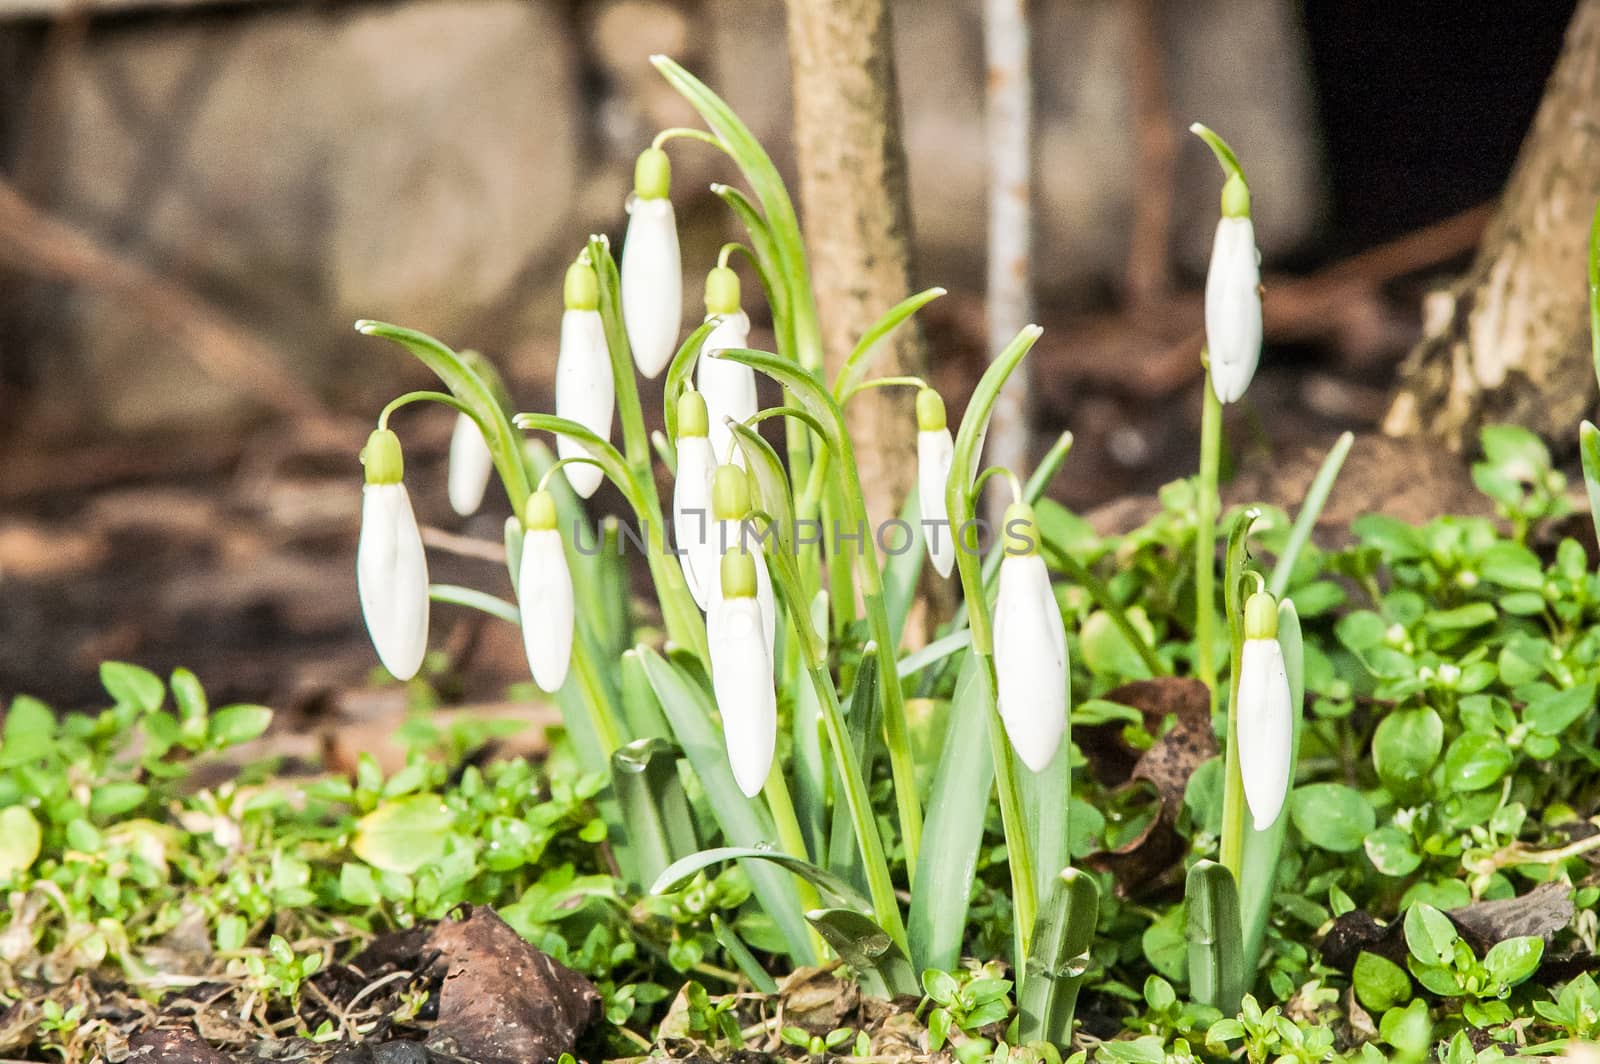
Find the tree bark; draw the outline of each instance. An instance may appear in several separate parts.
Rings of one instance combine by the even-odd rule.
[[[910,293],[908,192],[887,0],[789,0],[788,19],[796,147],[804,230],[810,256],[826,362],[831,376],[862,334],[887,310]],[[853,399],[846,413],[871,517],[876,523],[895,516],[916,475],[914,397],[910,389],[874,389]],[[874,375],[925,374],[928,360],[914,320],[900,328],[874,366]]]
[[[1512,420],[1551,440],[1569,441],[1597,397],[1589,352],[1586,268],[1588,231],[1600,188],[1600,0],[1581,0],[1570,24],[1562,50],[1499,207],[1469,272],[1447,291],[1436,293],[1426,308],[1423,339],[1406,360],[1383,428],[1392,435],[1422,434],[1438,438],[1457,451],[1472,444],[1480,424]]]

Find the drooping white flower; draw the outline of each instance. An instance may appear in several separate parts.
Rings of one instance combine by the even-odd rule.
[[[941,577],[949,577],[956,560],[954,532],[949,525],[946,501],[946,490],[953,461],[953,439],[947,425],[944,403],[938,392],[929,387],[919,391],[916,403],[918,427],[918,495],[923,535],[931,561]]]
[[[709,436],[712,448],[719,461],[730,461],[744,467],[743,451],[732,443],[733,434],[727,421],[746,422],[758,411],[755,372],[746,365],[716,357],[723,350],[748,347],[750,323],[740,304],[740,283],[736,273],[729,267],[719,265],[708,274],[705,300],[708,320],[720,318],[703,343],[697,366],[697,388],[704,397],[709,417]]]
[[[565,308],[562,318],[556,380],[555,412],[557,416],[576,421],[603,439],[610,437],[615,404],[615,389],[609,352],[600,313],[598,280],[592,266],[580,261],[568,268],[564,289]],[[562,467],[574,491],[583,498],[591,497],[604,478],[600,467],[582,461]],[[576,440],[557,436],[557,455],[563,459],[589,456],[589,450]]]
[[[529,498],[524,519],[525,527],[517,590],[524,644],[532,675],[540,688],[550,693],[560,688],[566,679],[571,657],[575,619],[573,583],[557,521],[554,499],[547,491],[535,491]]]
[[[673,499],[673,534],[687,585],[698,606],[705,612],[709,604],[709,592],[718,562],[710,511],[712,474],[716,463],[708,436],[707,405],[697,392],[686,391],[678,402],[678,428]]]
[[[656,147],[642,152],[636,164],[634,193],[627,204],[630,215],[620,266],[621,303],[624,323],[636,366],[648,379],[657,376],[674,355],[682,322],[682,264],[674,211],[669,197],[670,168],[666,154]]]
[[[1263,332],[1259,261],[1250,215],[1248,190],[1237,174],[1229,178],[1223,190],[1223,213],[1217,228],[1205,289],[1205,322],[1211,381],[1218,399],[1225,404],[1242,398],[1259,364]]]
[[[708,641],[710,648],[713,691],[723,724],[730,765],[737,784],[748,798],[761,792],[771,769],[775,749],[777,718],[771,643],[757,598],[755,553],[735,548],[727,553],[720,564],[717,584],[726,594],[713,602],[708,619]]]
[[[1021,760],[1032,772],[1043,772],[1055,755],[1067,726],[1069,679],[1064,625],[1051,588],[1049,574],[1038,552],[1038,531],[1031,506],[1018,502],[1007,508],[1004,523],[998,593],[994,613],[993,636],[998,709],[1012,745]]]
[[[429,582],[426,559],[417,522],[403,480],[403,458],[398,438],[386,428],[373,431],[362,454],[365,470],[362,519],[357,558],[358,591],[365,621],[381,663],[397,679],[408,680],[417,674],[426,652],[429,622]]]
[[[1258,832],[1271,826],[1280,815],[1290,784],[1294,709],[1282,648],[1277,638],[1277,604],[1269,593],[1257,592],[1246,603],[1245,634],[1240,665],[1237,714],[1239,764],[1246,800]]]
[[[454,511],[462,517],[472,516],[480,508],[493,470],[493,456],[475,420],[464,412],[457,415],[449,451],[447,484],[449,500]]]
[[[775,600],[769,572],[755,528],[745,520],[751,509],[749,475],[742,469],[730,463],[716,466],[712,480],[712,545],[717,555],[723,560],[731,553],[742,551],[749,553],[754,574],[754,595],[762,616],[769,662],[774,655],[776,630]],[[708,588],[708,615],[725,597],[721,579],[722,569],[720,561],[713,570],[714,577]]]

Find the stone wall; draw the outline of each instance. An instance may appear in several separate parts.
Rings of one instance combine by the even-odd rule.
[[[695,117],[647,67],[651,52],[677,54],[724,92],[786,167],[791,167],[783,13],[779,0],[406,0],[387,4],[247,5],[133,11],[48,32],[41,21],[0,24],[0,55],[26,55],[0,72],[0,157],[26,196],[122,254],[181,281],[281,349],[293,369],[331,397],[348,396],[376,355],[348,330],[355,317],[388,317],[516,360],[522,376],[547,380],[561,271],[589,230],[619,232],[632,157],[654,129]],[[1133,155],[1126,12],[1119,0],[1036,3],[1039,152],[1039,282],[1047,299],[1084,304],[1121,274],[1130,226]],[[1318,222],[1321,198],[1302,42],[1288,0],[1171,0],[1162,11],[1175,119],[1203,118],[1231,138],[1251,166],[1259,233],[1268,259],[1301,246]],[[976,0],[901,0],[895,14],[921,280],[973,287],[981,283],[983,250],[982,43]],[[33,402],[72,403],[118,427],[150,427],[197,406],[220,413],[245,402],[117,305],[87,292],[7,276],[0,287],[7,376],[39,380]],[[726,232],[718,205],[699,189],[727,172],[705,148],[685,142],[674,154],[693,301],[701,270]],[[1188,272],[1203,269],[1220,183],[1209,155],[1196,143],[1180,153],[1174,256]]]

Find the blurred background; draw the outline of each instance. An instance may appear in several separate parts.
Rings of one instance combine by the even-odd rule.
[[[696,121],[646,62],[653,52],[672,54],[724,95],[792,175],[785,19],[780,0],[424,0],[302,3],[255,0],[0,0],[0,695],[29,692],[66,707],[93,700],[102,658],[193,668],[219,697],[256,699],[307,713],[352,697],[376,666],[358,617],[353,563],[359,504],[358,443],[384,400],[428,380],[399,350],[353,333],[358,317],[392,320],[486,352],[505,370],[523,410],[550,407],[562,273],[590,231],[621,236],[634,156],[658,128]],[[1249,169],[1268,294],[1268,355],[1232,433],[1239,464],[1378,425],[1397,363],[1420,336],[1422,295],[1468,263],[1528,127],[1572,13],[1572,0],[1383,3],[1351,0],[1041,0],[1034,4],[1036,301],[1046,333],[1034,356],[1031,418],[1040,439],[1069,426],[1080,440],[1054,494],[1114,525],[1119,501],[1192,471],[1199,406],[1199,297],[1220,182],[1210,153],[1182,130],[1201,118],[1231,140]],[[900,0],[892,8],[918,284],[952,289],[925,313],[935,380],[957,406],[984,364],[985,191],[982,26],[977,0]],[[703,147],[682,141],[672,149],[689,300],[733,226],[706,185],[737,176]],[[444,533],[497,541],[505,503],[463,523],[444,502],[443,461],[453,415],[439,410],[402,414],[410,486],[422,520]],[[433,641],[451,665],[473,664],[465,697],[490,698],[526,673],[516,632],[440,608]],[[433,577],[507,591],[503,567],[436,552]],[[1302,486],[1257,464],[1257,492],[1293,500]]]

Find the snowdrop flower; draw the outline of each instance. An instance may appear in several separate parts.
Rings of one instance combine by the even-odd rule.
[[[710,529],[711,480],[716,463],[708,436],[707,404],[699,393],[685,390],[678,403],[677,461],[673,495],[673,518],[674,540],[680,555],[686,583],[698,606],[705,612],[709,604],[709,588],[719,561]]]
[[[550,693],[560,688],[566,679],[573,645],[575,613],[573,584],[560,532],[553,495],[541,489],[530,494],[524,517],[525,526],[517,589],[525,649],[533,678],[540,688]]]
[[[447,486],[449,500],[453,510],[461,517],[468,517],[477,512],[481,505],[493,470],[493,456],[475,420],[464,412],[457,416],[452,436],[449,453]]]
[[[1237,747],[1246,800],[1258,832],[1271,826],[1281,813],[1290,782],[1294,708],[1282,650],[1277,638],[1278,605],[1270,594],[1258,591],[1247,600],[1245,611],[1245,632],[1237,693]]]
[[[1222,216],[1218,224],[1205,289],[1205,328],[1212,386],[1220,403],[1232,403],[1242,397],[1255,373],[1260,357],[1263,327],[1258,254],[1253,234],[1248,187],[1236,172],[1227,179],[1222,192]]]
[[[698,360],[697,385],[708,410],[711,446],[714,454],[744,467],[743,451],[732,445],[733,434],[726,421],[745,422],[758,411],[755,373],[750,367],[716,357],[722,350],[748,347],[750,321],[741,307],[740,284],[737,274],[730,267],[718,266],[708,274],[705,295],[707,319],[722,318],[706,337]]]
[[[718,583],[724,595],[713,604],[708,623],[713,691],[723,724],[730,765],[739,788],[749,798],[761,792],[771,769],[775,748],[777,717],[770,634],[765,628],[762,609],[757,600],[757,555],[739,546],[722,556]]]
[[[635,171],[635,190],[628,203],[630,218],[623,248],[620,272],[622,314],[629,342],[638,370],[650,379],[658,375],[674,354],[682,320],[682,267],[674,211],[669,197],[670,167],[667,155],[660,148],[650,148],[639,155]]]
[[[611,361],[600,314],[598,280],[593,268],[584,261],[569,266],[564,283],[564,304],[556,378],[555,415],[578,422],[603,439],[610,438],[615,399]],[[574,491],[583,498],[591,497],[604,478],[600,467],[583,461],[561,467]],[[558,435],[557,446],[559,458],[588,457],[590,453],[580,442]]]
[[[933,565],[941,577],[948,577],[955,562],[956,543],[947,516],[946,491],[953,460],[953,440],[947,425],[945,406],[939,393],[931,388],[922,388],[917,395],[916,408],[918,427],[918,493],[923,536]]]
[[[714,469],[711,488],[714,546],[715,553],[724,558],[731,553],[752,545],[746,541],[754,537],[754,530],[747,527],[745,521],[752,508],[748,473],[733,464],[721,464]],[[755,573],[755,597],[761,613],[768,660],[772,660],[776,631],[775,602],[768,568],[758,546],[750,552]],[[708,614],[715,611],[719,602],[725,597],[721,581],[721,564],[719,560],[708,590]]]
[[[1066,728],[1069,680],[1064,625],[1051,588],[1048,571],[1038,552],[1039,533],[1031,505],[1015,501],[1005,512],[1002,545],[1005,553],[1001,563],[993,629],[998,708],[1013,748],[1026,766],[1035,773],[1043,771],[1055,756]]]
[[[403,458],[399,440],[391,430],[380,428],[372,433],[361,455],[365,468],[362,519],[357,558],[358,591],[365,621],[382,665],[399,680],[409,680],[419,671],[427,646],[429,619],[429,579],[421,536],[403,479]]]

